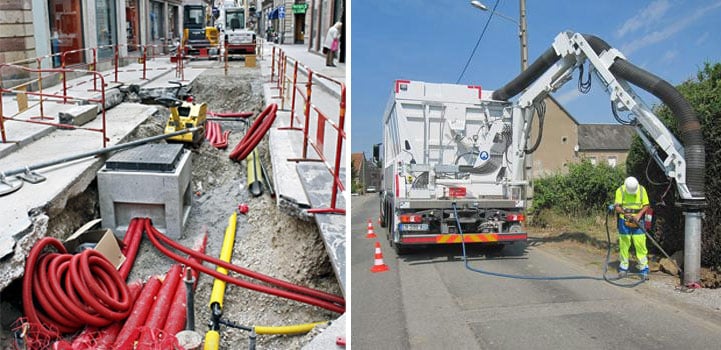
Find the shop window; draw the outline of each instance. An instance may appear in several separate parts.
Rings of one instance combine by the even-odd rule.
[[[98,0],[96,3],[96,26],[97,32],[98,58],[102,59],[112,57],[114,53],[114,49],[113,45],[117,43],[116,5],[115,0]]]
[[[163,4],[155,1],[151,1],[150,22],[151,36],[151,40],[155,41],[164,39],[164,21]]]
[[[83,45],[83,36],[82,13],[81,4],[80,0],[48,0],[48,6],[49,22],[51,38],[51,49],[53,54],[58,54],[69,51],[82,49]],[[65,65],[79,64],[84,62],[84,58],[82,52],[76,52],[65,55]],[[53,64],[56,68],[61,65],[61,57],[58,55],[53,58]]]

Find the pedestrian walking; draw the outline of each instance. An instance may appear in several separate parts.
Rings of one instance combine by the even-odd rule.
[[[336,67],[333,63],[335,53],[339,50],[340,43],[339,40],[341,35],[340,31],[342,27],[342,22],[337,22],[332,26],[330,27],[326,36],[324,43],[323,49],[323,53],[326,54],[326,66]]]
[[[632,243],[635,249],[637,260],[637,268],[644,278],[647,278],[649,270],[647,256],[646,237],[642,227],[646,211],[649,209],[649,201],[646,189],[640,185],[635,177],[629,177],[625,179],[624,184],[616,190],[614,203],[615,207],[615,211],[618,215],[617,223],[619,235],[619,275],[623,276],[628,272],[629,264],[629,251]]]

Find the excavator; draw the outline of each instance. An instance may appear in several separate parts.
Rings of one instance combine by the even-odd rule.
[[[199,4],[193,4],[189,5],[184,5],[183,30],[182,46],[184,50],[185,55],[197,56],[203,58],[208,58],[218,53],[219,36],[219,32],[217,28],[212,26],[206,26],[206,9],[205,5]]]

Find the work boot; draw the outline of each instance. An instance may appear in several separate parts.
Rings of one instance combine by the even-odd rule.
[[[628,269],[626,269],[619,267],[618,272],[619,279],[620,278],[624,278],[626,277],[628,273]]]
[[[648,267],[644,267],[644,268],[640,270],[640,273],[642,277],[644,280],[648,280],[649,279],[648,275],[649,273],[649,269]]]

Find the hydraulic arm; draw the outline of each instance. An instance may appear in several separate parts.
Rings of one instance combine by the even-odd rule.
[[[674,179],[685,215],[684,283],[689,286],[699,282],[701,221],[705,198],[704,192],[705,156],[704,144],[700,124],[691,106],[674,87],[662,79],[628,62],[623,55],[598,37],[570,32],[563,32],[556,36],[553,45],[517,77],[493,94],[493,100],[507,100],[519,94],[519,98],[513,105],[513,114],[523,116],[517,119],[519,123],[515,139],[517,152],[524,152],[532,126],[533,108],[542,102],[548,95],[568,82],[577,68],[582,71],[586,61],[609,95],[613,111],[628,111],[634,116],[630,122],[643,142],[644,146],[668,177]],[[669,107],[678,121],[681,141],[676,138],[633,90],[631,84],[651,93]]]

